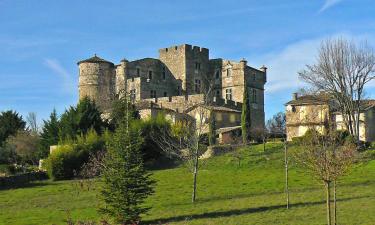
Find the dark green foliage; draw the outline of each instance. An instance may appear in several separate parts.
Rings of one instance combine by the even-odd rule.
[[[79,102],[76,107],[71,107],[62,114],[60,121],[60,126],[59,135],[60,139],[65,140],[75,140],[77,136],[82,134],[86,134],[89,129],[92,128],[100,135],[108,126],[106,122],[101,119],[101,113],[97,107],[95,103],[86,97]]]
[[[132,129],[138,129],[140,132],[143,139],[141,147],[141,151],[143,156],[144,161],[151,164],[157,160],[164,155],[163,150],[159,146],[154,140],[153,135],[159,135],[163,133],[169,133],[171,128],[171,124],[165,117],[164,113],[159,113],[156,117],[145,120],[134,120],[132,123]]]
[[[81,169],[82,165],[88,161],[90,156],[101,150],[105,149],[105,140],[104,136],[100,137],[92,128],[85,136],[82,135],[77,138],[77,140],[71,143],[66,143],[58,146],[49,156],[46,160],[46,168],[50,177],[55,180],[68,179],[73,177],[78,174]]]
[[[242,133],[243,143],[247,143],[250,139],[250,128],[251,124],[250,111],[250,105],[248,89],[247,87],[244,88],[243,101],[241,119],[241,123]]]
[[[138,113],[134,108],[134,106],[125,99],[125,97],[119,99],[114,101],[112,105],[112,110],[110,116],[110,126],[111,130],[113,130],[117,127],[118,127],[120,123],[126,115],[125,111],[126,112],[129,111],[131,117],[135,119],[138,119],[139,117]]]
[[[50,118],[47,120],[42,121],[44,122],[43,126],[41,136],[39,152],[39,156],[40,158],[44,158],[48,156],[49,152],[49,147],[52,145],[57,145],[59,140],[59,122],[57,114],[55,108],[51,114],[50,113]]]
[[[128,124],[125,118],[119,125],[114,134],[107,147],[108,151],[104,162],[105,166],[102,175],[103,179],[103,183],[101,191],[105,206],[101,208],[101,212],[110,216],[116,223],[123,224],[137,224],[140,220],[140,215],[148,211],[150,209],[142,205],[146,198],[153,193],[153,187],[154,181],[151,180],[150,175],[144,168],[142,155],[140,150],[142,143],[141,133],[139,129],[128,129]]]
[[[215,114],[212,109],[210,112],[209,125],[209,143],[210,147],[211,145],[215,145],[216,143],[216,121]]]
[[[0,145],[2,145],[7,138],[12,135],[15,135],[18,130],[22,130],[25,129],[26,123],[18,113],[14,111],[8,110],[10,111],[1,112],[0,117]]]

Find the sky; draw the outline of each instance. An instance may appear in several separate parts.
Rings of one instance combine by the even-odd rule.
[[[60,115],[68,107],[78,102],[78,68],[76,63],[95,54],[117,64],[124,58],[131,60],[148,57],[158,58],[158,49],[184,43],[210,48],[210,58],[222,58],[234,60],[245,58],[250,66],[260,68],[263,64],[268,67],[268,81],[265,87],[265,112],[267,118],[284,109],[284,103],[291,99],[292,93],[305,85],[298,78],[298,72],[316,61],[317,49],[322,41],[328,38],[342,37],[350,40],[359,41],[366,41],[375,48],[375,0],[241,0],[191,0],[187,1],[165,0],[110,1],[94,0],[55,0],[0,0],[0,111],[13,109],[25,117],[30,112],[36,112],[40,124],[43,119],[47,119],[54,107]],[[367,87],[367,95],[375,99],[375,81]]]

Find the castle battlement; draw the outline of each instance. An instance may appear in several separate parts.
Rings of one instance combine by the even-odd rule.
[[[191,106],[204,102],[204,97],[202,93],[208,93],[209,87],[212,95],[211,104],[215,109],[236,114],[241,111],[244,90],[248,89],[251,101],[251,111],[252,125],[264,127],[264,86],[266,82],[266,66],[258,70],[248,66],[245,59],[238,61],[223,59],[209,59],[209,49],[188,44],[182,44],[159,49],[159,58],[146,58],[130,61],[124,59],[116,66],[111,62],[96,56],[79,62],[79,98],[87,96],[96,102],[103,112],[110,110],[112,100],[123,95],[124,91],[129,94],[134,103],[147,102],[144,107],[156,107],[168,109],[180,113],[191,110]],[[223,118],[222,121],[228,120],[237,121],[230,118]]]

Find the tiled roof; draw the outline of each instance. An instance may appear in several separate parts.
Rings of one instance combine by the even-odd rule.
[[[234,112],[241,113],[241,111],[239,110],[234,109],[222,106],[213,106],[212,110],[213,109],[215,111],[219,111]]]
[[[232,127],[226,127],[217,129],[216,132],[216,133],[220,134],[221,133],[231,132],[229,131],[237,130],[241,129],[241,126],[236,126]]]
[[[95,54],[93,57],[83,60],[79,61],[77,64],[83,63],[86,62],[93,63],[102,62],[109,63],[113,65],[115,65],[112,62],[105,60],[99,57]]]
[[[327,104],[329,103],[331,99],[329,95],[327,94],[320,94],[318,95],[309,95],[299,96],[297,99],[287,102],[286,105],[303,105],[320,104]]]

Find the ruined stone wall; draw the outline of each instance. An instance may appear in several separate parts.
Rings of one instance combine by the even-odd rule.
[[[115,70],[113,64],[105,62],[98,63],[84,62],[79,64],[79,98],[81,99],[86,96],[95,101],[101,110],[105,111],[110,107],[111,103],[115,96],[115,84],[116,80],[115,75]]]

